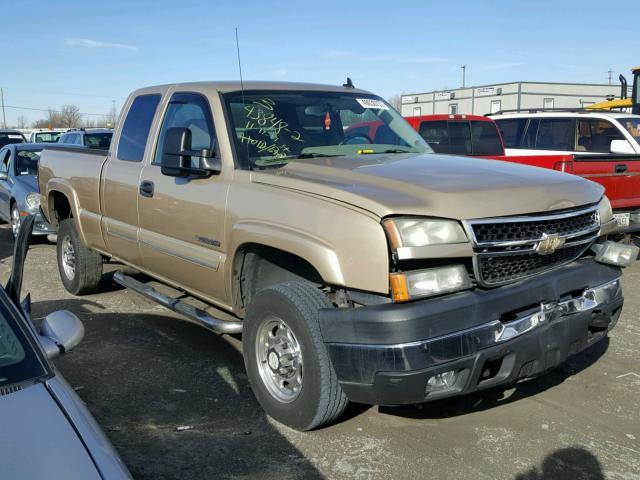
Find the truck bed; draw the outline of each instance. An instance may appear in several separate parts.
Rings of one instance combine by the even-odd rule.
[[[38,176],[38,182],[41,194],[41,207],[51,221],[55,220],[49,214],[53,206],[49,203],[54,201],[49,192],[54,188],[59,191],[66,193],[72,204],[71,207],[74,217],[87,217],[88,222],[93,223],[97,222],[98,226],[102,214],[100,206],[100,184],[101,172],[107,158],[108,151],[81,147],[53,146],[45,147],[42,152],[39,163]],[[89,244],[95,244],[97,239],[87,239],[84,231],[80,231],[81,236]],[[102,243],[101,238],[97,243]],[[84,220],[80,224],[85,224]]]

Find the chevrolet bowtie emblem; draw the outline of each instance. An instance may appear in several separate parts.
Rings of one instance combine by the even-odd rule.
[[[543,233],[542,239],[535,248],[536,252],[540,255],[548,255],[554,253],[558,248],[562,247],[565,243],[565,238],[561,237],[557,234],[549,234]]]

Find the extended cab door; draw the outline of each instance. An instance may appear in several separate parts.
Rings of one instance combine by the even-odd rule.
[[[160,128],[153,157],[144,168],[140,180],[140,191],[138,196],[141,252],[145,269],[153,274],[218,303],[226,297],[222,273],[224,258],[224,220],[229,177],[233,172],[225,172],[205,178],[196,176],[176,177],[162,175],[160,161],[162,157],[164,137],[167,130],[174,127],[188,128],[191,132],[193,150],[209,149],[217,151],[215,129],[208,99],[200,93],[186,92],[176,92],[171,97],[165,111]]]
[[[603,185],[614,208],[635,207],[640,206],[640,157],[633,155],[618,155],[609,153],[612,140],[627,140],[617,126],[605,119],[591,118],[577,119],[576,153],[586,155],[576,155],[573,167],[573,173],[597,182]]]
[[[138,203],[140,178],[150,129],[161,97],[159,93],[138,95],[131,102],[117,139],[117,145],[113,146],[110,156],[105,165],[102,176],[102,192],[101,203],[103,216],[102,221],[103,235],[109,251],[113,256],[137,266],[142,264],[138,244]]]

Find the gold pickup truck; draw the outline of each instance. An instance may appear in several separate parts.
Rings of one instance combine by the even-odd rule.
[[[115,273],[116,281],[184,315],[188,319],[217,333],[241,334],[246,368],[255,395],[270,416],[296,429],[309,430],[339,418],[348,401],[392,405],[423,402],[515,382],[541,374],[606,335],[619,318],[623,302],[619,270],[637,257],[637,248],[603,240],[612,223],[611,208],[601,186],[568,174],[509,163],[434,154],[420,136],[382,98],[356,88],[287,83],[209,83],[156,86],[136,91],[127,99],[109,151],[56,147],[43,151],[39,171],[42,212],[58,230],[57,252],[60,275],[66,289],[76,295],[98,291],[104,262],[120,262],[146,275]],[[143,280],[150,277],[180,292],[172,297]],[[375,133],[358,125],[376,123]]]

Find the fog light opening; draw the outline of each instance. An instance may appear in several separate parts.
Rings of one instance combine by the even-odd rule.
[[[455,384],[457,380],[458,376],[458,371],[452,370],[437,374],[432,376],[427,380],[427,384],[426,391],[427,393],[451,389]]]

